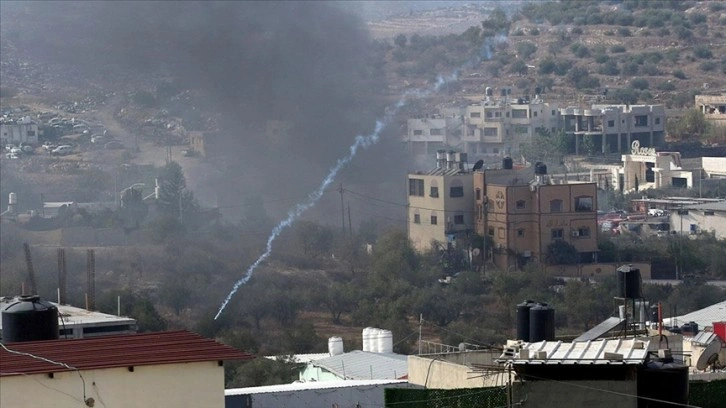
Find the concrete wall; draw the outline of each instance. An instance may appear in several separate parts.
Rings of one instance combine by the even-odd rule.
[[[442,361],[424,357],[412,355],[408,357],[408,377],[409,383],[435,389],[451,389],[468,388],[487,387],[504,385],[506,382],[506,376],[496,374],[490,375],[482,375],[472,372],[474,371],[471,367],[446,361]]]
[[[303,390],[280,392],[259,393],[243,395],[231,395],[226,397],[225,408],[288,408],[311,407],[330,407],[345,408],[368,407],[385,407],[385,388],[414,388],[415,386],[404,384],[353,386],[336,388]],[[245,400],[252,402],[248,406]]]
[[[127,367],[95,370],[84,370],[80,372],[85,382],[85,389],[78,372],[67,372],[55,373],[51,379],[47,374],[7,376],[0,377],[0,406],[18,408],[35,408],[39,407],[70,408],[84,407],[83,398],[93,398],[97,407],[114,407],[137,408],[160,407],[195,407],[224,408],[224,369],[214,362],[205,362],[148,366],[135,366],[132,373]]]
[[[678,211],[673,211],[670,215],[670,219],[671,231],[678,234],[689,235],[701,232],[707,232],[714,233],[717,239],[726,239],[726,211],[712,211],[713,215],[705,215],[709,212],[699,209],[688,209],[686,214],[679,214]],[[692,231],[692,225],[695,225],[695,231]]]
[[[529,408],[551,408],[574,407],[601,408],[638,408],[637,389],[636,381],[567,381],[563,382],[545,381],[534,381],[523,383],[515,383],[513,389],[513,403],[524,401],[523,405]]]

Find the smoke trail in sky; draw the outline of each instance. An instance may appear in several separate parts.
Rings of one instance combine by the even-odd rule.
[[[356,135],[355,142],[350,146],[348,155],[338,159],[337,163],[330,170],[317,189],[309,195],[306,201],[298,204],[289,211],[286,218],[273,228],[271,234],[268,238],[265,252],[250,266],[243,277],[235,283],[232,289],[225,299],[214,318],[216,321],[240,287],[248,282],[256,268],[271,254],[272,244],[279,235],[307,210],[313,207],[319,200],[328,186],[333,182],[339,171],[347,165],[356,155],[360,148],[365,149],[378,142],[381,132],[390,122],[397,113],[405,104],[408,98],[422,98],[440,90],[444,85],[457,79],[460,70],[458,69],[447,76],[439,75],[431,89],[422,89],[407,91],[401,99],[394,105],[386,110],[383,118],[377,122],[374,131],[368,135]],[[506,37],[497,37],[493,42],[485,41],[483,52],[483,57],[488,59],[491,55],[491,48],[494,43],[505,41]]]

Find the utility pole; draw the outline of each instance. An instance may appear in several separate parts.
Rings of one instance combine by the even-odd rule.
[[[340,194],[341,204],[341,215],[342,227],[343,235],[345,235],[345,216],[344,199],[343,195],[344,191],[342,183],[341,183],[338,190]]]
[[[348,224],[349,234],[351,241],[353,238],[353,232],[352,227],[351,214],[350,203],[348,203]]]

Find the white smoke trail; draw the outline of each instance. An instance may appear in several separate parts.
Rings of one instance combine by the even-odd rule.
[[[332,167],[317,189],[309,195],[306,201],[298,204],[289,211],[286,218],[273,228],[271,234],[268,238],[265,252],[250,266],[244,276],[234,284],[232,289],[225,299],[214,318],[217,320],[239,288],[248,282],[256,268],[271,254],[272,244],[277,237],[307,210],[313,207],[322,196],[325,190],[333,182],[339,171],[353,159],[361,148],[366,149],[378,142],[381,132],[390,122],[397,113],[406,103],[408,97],[422,98],[440,90],[445,84],[457,80],[459,69],[447,76],[438,76],[435,84],[428,90],[417,90],[407,91],[401,99],[393,106],[387,109],[383,119],[376,122],[375,130],[370,134],[365,136],[361,135],[356,136],[355,141],[350,147],[349,154],[337,160],[336,165]]]

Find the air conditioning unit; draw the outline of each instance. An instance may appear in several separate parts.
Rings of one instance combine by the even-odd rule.
[[[580,235],[578,230],[573,230],[572,233],[572,237],[579,237],[579,235]]]

